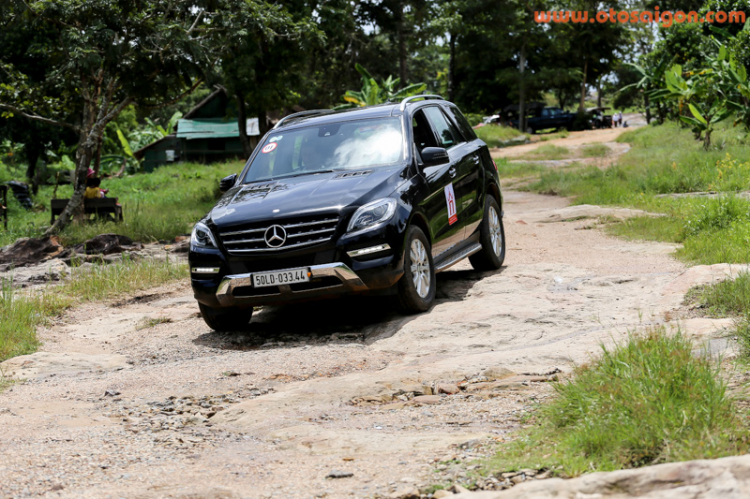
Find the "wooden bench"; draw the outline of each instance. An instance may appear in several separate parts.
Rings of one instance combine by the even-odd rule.
[[[0,218],[2,218],[4,222],[4,228],[7,229],[8,219],[7,199],[7,195],[8,187],[4,185],[0,185]]]
[[[87,215],[95,214],[98,219],[107,219],[111,216],[117,221],[123,221],[123,215],[122,206],[117,205],[117,198],[102,198],[98,199],[84,199],[84,213]],[[51,223],[54,223],[56,217],[60,215],[68,204],[69,199],[51,199]]]

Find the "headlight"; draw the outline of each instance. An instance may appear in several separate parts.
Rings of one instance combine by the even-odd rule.
[[[209,228],[203,222],[198,222],[193,229],[191,237],[191,247],[213,248],[217,248],[216,242]]]
[[[357,209],[352,217],[347,230],[348,233],[354,233],[363,231],[373,229],[389,221],[393,216],[395,212],[397,204],[395,199],[385,198],[364,205]]]

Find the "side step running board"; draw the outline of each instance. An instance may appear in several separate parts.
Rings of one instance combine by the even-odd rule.
[[[444,263],[443,263],[436,267],[436,273],[447,269],[464,259],[476,253],[482,249],[481,243],[474,243],[474,244],[465,249]]]

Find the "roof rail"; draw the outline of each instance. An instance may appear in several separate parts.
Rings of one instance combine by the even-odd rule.
[[[407,103],[413,100],[420,99],[435,99],[444,100],[443,96],[435,95],[416,95],[405,98],[401,101],[400,108],[402,112],[405,110]]]
[[[313,115],[320,114],[327,114],[333,112],[333,110],[327,109],[320,109],[316,110],[311,110],[303,111],[291,114],[286,116],[282,118],[277,122],[273,128],[274,129],[278,128],[281,125],[286,121],[290,119],[295,118]]]

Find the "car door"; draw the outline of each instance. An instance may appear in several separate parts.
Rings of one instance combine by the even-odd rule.
[[[450,159],[447,182],[444,187],[444,192],[449,225],[450,229],[447,239],[440,248],[444,253],[462,242],[465,238],[465,229],[475,210],[476,199],[475,190],[477,181],[474,145],[466,141],[458,129],[443,111],[441,105],[435,105],[422,108],[437,136],[438,146],[443,147],[448,151]],[[454,208],[450,209],[453,202]]]
[[[465,221],[465,239],[472,235],[478,228],[484,213],[484,175],[482,162],[483,158],[481,151],[482,143],[478,138],[469,123],[457,107],[449,104],[443,108],[449,118],[457,128],[464,140],[459,151],[455,152],[462,155],[459,165],[458,175],[461,179],[457,187],[459,192],[458,196],[461,201],[461,207],[462,215]]]
[[[427,217],[430,228],[432,243],[431,251],[433,259],[437,260],[451,248],[463,239],[464,227],[458,220],[455,190],[453,183],[457,170],[452,156],[448,163],[434,166],[427,166],[419,165],[420,171],[425,180],[427,190],[423,200],[420,204],[423,212]],[[414,113],[412,121],[414,144],[418,154],[426,147],[442,147],[436,132],[425,112],[426,108],[422,108]],[[448,209],[452,202],[452,209]]]

